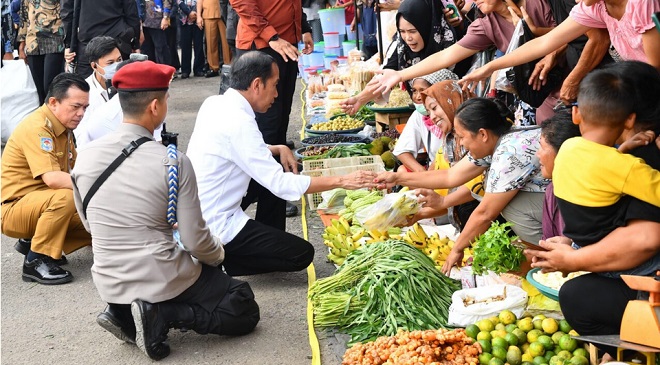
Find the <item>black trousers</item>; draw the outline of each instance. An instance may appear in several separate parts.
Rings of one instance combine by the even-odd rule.
[[[192,307],[195,317],[195,322],[191,329],[200,334],[235,335],[241,335],[249,333],[255,328],[260,319],[259,307],[255,300],[254,295],[248,283],[230,277],[219,268],[206,265],[202,265],[202,274],[195,283],[175,298],[158,304],[186,304]],[[128,325],[133,325],[133,320],[129,304],[109,304],[119,316],[119,320]],[[181,318],[163,318],[169,322],[178,320]]]
[[[39,55],[28,55],[27,58],[29,68],[38,93],[40,105],[44,103],[48,90],[48,88],[54,77],[63,72],[65,62],[63,53],[49,53],[51,54]]]
[[[160,64],[171,65],[171,56],[166,33],[160,29],[143,27],[143,30],[145,39],[142,47],[142,51],[147,54],[150,60]]]
[[[293,61],[285,62],[279,53],[270,48],[266,48],[258,50],[270,55],[276,60],[279,70],[279,82],[277,86],[278,96],[270,108],[264,113],[255,113],[258,126],[266,143],[272,145],[281,145],[286,143],[286,137],[294,92],[296,84],[298,68],[297,63]],[[242,206],[243,210],[255,200],[249,200],[247,197],[256,197],[259,202],[255,219],[270,226],[284,230],[285,226],[285,215],[286,203],[253,180],[248,189],[247,195],[243,202],[248,204]],[[238,56],[249,51],[237,49]]]
[[[170,54],[170,61],[169,65],[173,67],[177,70],[181,69],[181,65],[178,52],[178,47],[177,34],[180,24],[175,16],[171,20],[171,26],[166,29],[165,32],[168,46]]]
[[[202,73],[205,61],[204,48],[204,34],[203,30],[199,29],[196,25],[192,24],[193,25],[182,25],[180,28],[181,40],[180,38],[181,56],[181,73],[188,76],[191,72],[198,73]],[[191,71],[191,59],[193,55],[193,49],[194,51],[194,63]]]
[[[601,276],[597,274],[587,274],[570,280],[563,285],[559,292],[559,301],[562,312],[569,324],[582,336],[619,334],[623,315],[628,301],[636,299],[637,291],[629,288],[622,279],[614,279]],[[616,348],[607,346],[596,345],[603,351],[616,358]]]
[[[245,226],[234,239],[225,245],[225,258],[223,265],[227,273],[232,276],[240,276],[274,272],[290,272],[303,270],[312,262],[314,255],[314,248],[310,243],[299,237],[263,224],[254,220],[249,220]]]

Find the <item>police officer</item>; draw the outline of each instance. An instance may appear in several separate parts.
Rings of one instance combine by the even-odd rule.
[[[108,303],[108,308],[97,317],[97,323],[121,340],[136,343],[151,359],[158,360],[169,355],[170,349],[165,342],[169,328],[191,329],[201,334],[239,335],[251,332],[259,320],[259,309],[249,284],[229,277],[218,266],[224,258],[223,244],[212,235],[202,216],[194,171],[188,157],[153,140],[153,131],[161,125],[167,114],[168,89],[175,70],[170,66],[145,61],[122,64],[113,78],[124,115],[123,123],[114,131],[79,149],[80,156],[72,175],[76,205],[85,226],[92,233],[94,258],[92,277],[101,298]],[[173,238],[174,221],[177,225],[181,246]],[[177,204],[169,205],[172,191],[177,195]],[[99,185],[101,175],[109,177]],[[177,216],[175,220],[168,220],[173,215]]]
[[[76,160],[76,153],[72,132],[80,122],[88,105],[89,86],[81,76],[73,74],[59,74],[50,84],[45,104],[24,118],[9,138],[2,157],[1,189],[2,201],[2,233],[11,237],[32,237],[31,248],[22,245],[25,241],[19,242],[16,248],[26,254],[22,275],[24,281],[35,281],[42,284],[61,284],[70,282],[73,278],[70,272],[59,267],[56,261],[62,257],[62,252],[69,253],[91,243],[91,238],[83,226],[74,206],[70,173]]]

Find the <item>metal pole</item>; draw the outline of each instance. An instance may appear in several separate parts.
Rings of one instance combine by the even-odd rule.
[[[356,47],[359,51],[360,49],[360,43],[359,34],[360,34],[359,30],[360,20],[363,15],[363,10],[364,4],[362,3],[359,7],[356,4]]]
[[[382,30],[381,13],[380,7],[378,1],[380,0],[375,0],[375,3],[377,15],[377,21],[378,39],[378,43],[380,62],[381,64],[385,62],[383,52]]]

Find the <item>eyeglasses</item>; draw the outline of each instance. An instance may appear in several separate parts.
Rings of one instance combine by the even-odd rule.
[[[567,104],[560,100],[558,100],[558,101],[554,108],[552,109],[555,111],[559,111],[563,110],[570,109],[575,106],[576,107],[578,106],[578,102],[575,102]]]

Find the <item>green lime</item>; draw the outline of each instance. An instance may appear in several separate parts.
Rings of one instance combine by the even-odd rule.
[[[484,340],[478,340],[478,344],[479,343],[481,347],[483,352],[488,353],[490,353],[492,350],[492,345],[490,341]]]
[[[558,352],[556,356],[563,358],[565,360],[570,360],[573,356],[569,351],[563,350],[559,352]]]
[[[494,330],[495,325],[490,320],[486,319],[485,319],[477,322],[476,324],[481,331],[485,331],[489,332]]]
[[[506,326],[502,323],[499,323],[495,325],[495,330],[505,330]]]
[[[552,339],[556,346],[557,345],[559,344],[559,341],[564,334],[565,336],[565,333],[561,331],[558,331],[551,335],[551,337]]]
[[[493,356],[491,353],[485,352],[479,355],[479,363],[482,365],[488,365]]]
[[[534,327],[531,317],[524,317],[526,318],[522,318],[518,323],[518,328],[526,332],[528,332],[535,328]]]
[[[589,364],[589,360],[584,356],[580,355],[576,355],[572,357],[569,362],[572,365],[587,365]]]
[[[506,348],[494,346],[492,349],[492,352],[493,356],[497,358],[502,360],[506,360],[507,351]]]
[[[506,332],[511,333],[516,329],[519,328],[514,324],[507,324],[505,328]]]
[[[542,356],[544,355],[546,351],[544,345],[539,342],[534,342],[530,344],[529,348],[529,352],[533,357],[537,357]]]
[[[573,355],[575,356],[579,355],[584,357],[587,358],[589,357],[589,353],[588,352],[585,348],[580,347],[573,351]]]
[[[519,341],[517,336],[512,333],[507,333],[504,338],[508,343],[511,346],[517,346]]]
[[[543,334],[541,330],[535,329],[531,329],[527,334],[527,342],[532,343],[537,341],[539,336],[540,336]]]
[[[578,345],[577,340],[573,339],[570,335],[566,334],[567,335],[562,336],[559,342],[559,347],[563,350],[565,350],[570,352],[575,351]]]
[[[550,350],[554,348],[555,345],[551,338],[552,337],[550,337],[546,335],[542,335],[538,337],[537,341],[543,345],[546,350]]]
[[[488,365],[504,365],[504,361],[503,360],[496,357],[494,357],[489,361]]]
[[[548,361],[542,356],[536,356],[535,358],[534,356],[533,363],[536,365],[543,365],[548,363]]]
[[[572,329],[571,325],[565,319],[561,319],[563,320],[560,320],[559,325],[560,330],[565,333],[569,333]]]
[[[499,337],[498,337],[491,339],[492,346],[493,348],[498,347],[504,348],[508,348],[509,344],[507,340],[503,338]]]
[[[519,348],[515,346],[510,346],[507,351],[506,356],[506,362],[510,364],[511,365],[520,365],[522,362],[522,354]]]
[[[517,328],[511,333],[514,334],[517,338],[518,336],[518,344],[523,344],[527,342],[527,334],[522,330],[518,328]]]
[[[545,356],[544,354],[545,359],[549,362],[549,361],[552,357],[556,355],[557,354],[553,351],[546,351]]]
[[[477,336],[480,331],[480,330],[478,326],[474,324],[470,324],[472,325],[468,325],[465,330],[467,336],[468,336],[474,339],[477,339]]]

